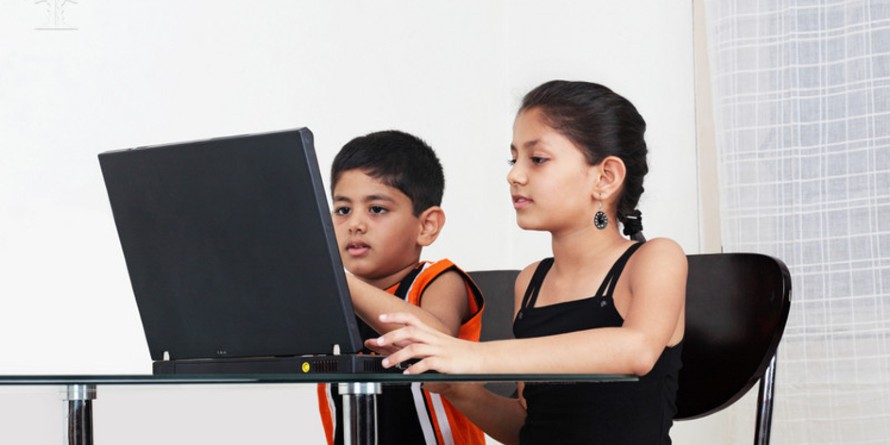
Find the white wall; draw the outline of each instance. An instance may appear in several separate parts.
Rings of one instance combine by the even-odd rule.
[[[648,0],[635,2],[525,1],[331,1],[99,2],[87,0],[59,7],[66,15],[51,17],[32,1],[3,0],[0,16],[0,374],[137,374],[150,372],[149,358],[96,158],[102,150],[304,126],[312,128],[323,171],[340,146],[355,135],[394,127],[422,135],[438,152],[446,168],[446,230],[427,257],[449,257],[468,269],[518,268],[549,253],[548,237],[516,229],[505,180],[512,120],[522,94],[551,77],[602,82],[634,102],[649,123],[650,171],[642,204],[647,235],[673,237],[690,253],[699,251],[694,119],[691,5]],[[260,388],[192,388],[176,390],[102,387],[96,405],[96,436],[100,443],[139,443],[165,438],[168,443],[314,443],[321,440],[311,387],[275,386]],[[61,407],[53,388],[5,388],[0,396],[14,403],[0,403],[0,443],[48,443],[30,434],[37,424],[45,437],[62,435]],[[77,30],[44,30],[40,27],[73,27]]]

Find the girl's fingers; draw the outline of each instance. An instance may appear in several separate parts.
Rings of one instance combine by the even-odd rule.
[[[422,327],[427,327],[418,318],[411,314],[398,312],[399,313],[394,313],[382,314],[378,317],[381,322],[395,324],[402,324],[407,326]]]
[[[375,339],[371,339],[379,347],[405,346],[416,343],[428,343],[434,338],[429,331],[425,331],[413,326],[407,326],[389,332]]]
[[[405,370],[405,374],[421,374],[430,370],[428,363],[429,359],[425,359],[411,365],[408,369]]]
[[[405,313],[394,313],[390,314],[383,314],[379,317],[382,322],[403,325],[403,327],[389,332],[375,339],[368,340],[373,343],[367,347],[377,350],[388,350],[392,351],[383,362],[384,367],[388,368],[412,359],[421,359],[405,370],[405,374],[418,374],[432,370],[437,369],[435,363],[440,361],[433,356],[439,353],[443,339],[452,339],[449,336],[429,327],[412,315]]]
[[[417,344],[412,344],[390,354],[383,362],[384,367],[391,367],[406,361],[417,358],[424,358],[428,354],[424,354],[423,345]]]
[[[365,347],[377,353],[385,356],[394,353],[400,349],[400,345],[395,345],[384,347],[378,346],[375,339],[369,339],[364,342]]]
[[[422,344],[413,344],[402,349],[388,356],[390,366],[400,363],[404,363],[413,360],[417,361],[406,370],[411,374],[426,372],[431,370],[444,371],[436,365],[442,361],[438,356],[442,352],[440,348],[435,346]],[[384,364],[388,363],[384,360]]]

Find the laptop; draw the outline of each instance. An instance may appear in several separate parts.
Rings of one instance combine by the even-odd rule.
[[[359,354],[362,344],[335,237],[310,129],[299,129],[111,151],[98,156],[155,374],[351,373],[384,372],[378,356]]]

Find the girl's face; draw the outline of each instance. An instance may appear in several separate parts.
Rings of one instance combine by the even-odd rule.
[[[594,187],[599,177],[597,167],[589,165],[580,149],[566,137],[544,123],[542,113],[536,108],[519,113],[514,124],[512,145],[510,149],[512,167],[507,176],[517,217],[517,224],[523,229],[555,232],[592,227],[593,216],[599,207],[594,195]]]

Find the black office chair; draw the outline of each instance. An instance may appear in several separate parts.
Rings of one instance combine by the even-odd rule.
[[[512,330],[513,319],[514,299],[513,291],[516,278],[519,272],[518,270],[496,270],[492,271],[477,271],[469,273],[483,294],[485,301],[482,322],[481,341],[488,341],[514,338]],[[516,384],[508,382],[492,382],[485,385],[491,391],[506,397],[516,397]]]
[[[744,253],[688,255],[689,266],[686,301],[686,326],[677,400],[677,420],[701,418],[730,406],[744,395],[759,381],[758,406],[754,445],[768,444],[770,439],[777,348],[781,339],[789,312],[791,300],[791,281],[789,272],[782,261],[765,255]]]
[[[790,309],[791,283],[789,271],[780,260],[765,255],[744,253],[692,255],[688,256],[689,266],[686,301],[686,326],[677,400],[677,420],[701,418],[730,406],[750,390],[760,380],[755,445],[769,444],[774,387],[776,353]],[[518,270],[496,270],[469,273],[485,295],[486,302],[482,333],[482,341],[512,338],[513,304],[513,286]],[[488,387],[501,395],[510,396],[516,387],[497,384]]]
[[[481,341],[508,339],[514,338],[512,330],[514,311],[514,284],[519,271],[515,270],[493,270],[468,272],[483,294],[485,302],[482,323]]]

